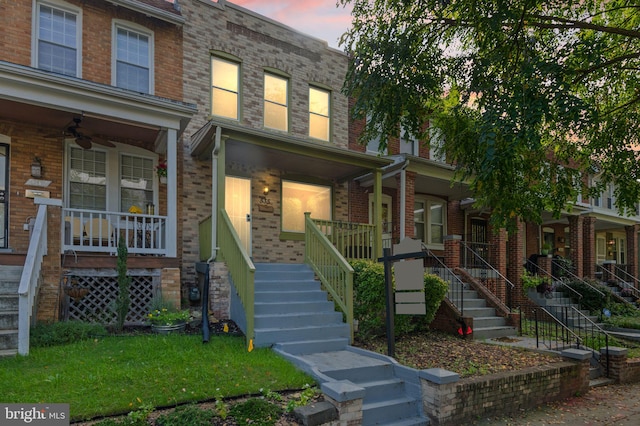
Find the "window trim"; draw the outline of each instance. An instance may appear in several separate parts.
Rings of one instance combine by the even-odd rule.
[[[107,192],[106,201],[106,212],[121,212],[120,168],[121,154],[148,158],[152,159],[153,164],[157,164],[159,156],[155,153],[146,150],[142,148],[135,147],[114,142],[116,145],[115,149],[101,146],[97,147],[92,147],[91,149],[104,152],[106,153],[106,177],[107,181],[106,188]],[[63,166],[64,190],[63,203],[65,207],[69,208],[70,196],[70,178],[69,174],[70,168],[70,156],[71,148],[83,149],[76,144],[74,138],[67,138],[64,142],[64,161]],[[158,213],[158,209],[160,196],[159,191],[160,189],[158,180],[153,178],[153,201]],[[117,191],[113,189],[117,187]]]
[[[209,88],[209,117],[216,117],[237,122],[240,122],[242,117],[242,107],[241,109],[243,93],[242,95],[242,74],[243,70],[242,66],[242,62],[239,58],[224,52],[216,51],[210,53],[210,59],[209,63],[210,67],[209,77],[210,81]],[[237,92],[235,92],[237,96],[236,114],[236,118],[232,118],[214,114],[213,111],[213,62],[215,59],[233,64],[237,66]]]
[[[286,104],[282,105],[273,101],[268,101],[264,95],[263,97],[263,128],[288,133],[290,129],[290,108],[291,98],[290,94],[291,88],[291,84],[290,77],[283,73],[269,69],[265,69],[263,73],[263,96],[266,89],[266,77],[268,76],[286,81]],[[282,129],[266,126],[266,103],[285,107],[286,117],[285,124],[286,128]]]
[[[280,182],[280,194],[281,192],[280,205],[284,206],[284,181],[289,182],[306,185],[320,186],[329,188],[330,192],[330,204],[329,209],[331,217],[329,220],[333,220],[335,216],[335,189],[333,184],[324,180],[298,176],[283,176]],[[284,214],[281,214],[280,223],[280,234],[279,239],[283,241],[287,240],[304,241],[305,237],[305,231],[298,232],[296,231],[284,231]]]
[[[76,15],[76,38],[77,42],[76,49],[76,75],[73,77],[82,78],[82,17],[82,9],[71,4],[60,0],[33,0],[32,7],[33,12],[32,15],[31,42],[31,64],[33,68],[40,69],[38,59],[39,55],[39,51],[38,47],[40,38],[39,36],[40,6],[43,5],[70,13]]]
[[[117,65],[118,61],[117,52],[118,48],[117,43],[117,33],[118,29],[122,29],[143,35],[148,37],[149,43],[149,50],[148,54],[149,62],[147,65],[149,74],[149,85],[147,94],[154,95],[155,82],[154,55],[154,47],[155,43],[154,36],[154,32],[143,26],[128,21],[117,19],[112,19],[112,44],[111,67],[111,84],[117,88]],[[124,89],[134,91],[133,89]]]
[[[308,135],[311,139],[321,141],[327,142],[331,142],[332,138],[332,92],[330,89],[317,84],[309,84],[308,95],[308,126],[309,128]],[[311,111],[311,90],[327,93],[327,116],[322,115]],[[327,120],[327,139],[323,139],[312,136],[311,131],[311,119],[312,115],[320,117],[325,117]]]
[[[444,238],[447,234],[447,216],[448,204],[447,200],[440,198],[431,196],[421,195],[420,196],[416,195],[414,202],[423,202],[425,205],[425,210],[424,215],[425,219],[424,224],[425,228],[424,232],[425,240],[422,241],[428,248],[441,250],[444,249]],[[432,223],[430,211],[430,207],[435,204],[441,204],[443,208],[443,218],[442,228],[443,243],[431,243],[431,227]],[[414,220],[415,222],[415,215]]]

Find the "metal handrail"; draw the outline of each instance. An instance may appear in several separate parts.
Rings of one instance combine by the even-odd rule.
[[[552,264],[556,267],[560,269],[566,276],[570,277],[571,280],[578,281],[590,288],[604,298],[605,294],[588,282],[574,274],[573,272],[558,262],[554,263],[552,258]],[[556,277],[552,275],[554,281],[558,281],[562,282],[561,277]]]
[[[430,259],[435,260],[439,266],[437,267],[432,267],[431,273],[438,276],[448,283],[449,283],[448,297],[459,310],[462,317],[464,314],[464,294],[465,286],[463,281],[448,267],[444,263],[438,256],[434,255],[424,243],[422,243],[422,251],[427,252],[427,258]],[[441,268],[443,272],[440,271]]]
[[[575,296],[579,301],[584,297],[578,291],[569,286],[565,285],[562,279],[553,276],[552,274],[545,270],[535,263],[527,259],[526,264],[527,266],[536,268],[536,274],[538,275],[547,276],[551,278],[553,282],[558,282],[562,284],[563,288],[567,289],[574,294],[574,298]],[[579,277],[578,280],[583,281]],[[604,297],[604,294],[601,295]],[[528,269],[530,268],[525,268]]]
[[[596,269],[602,269],[604,275],[605,272],[618,282],[619,284],[624,285],[624,289],[630,290],[636,298],[640,298],[640,290],[639,290],[633,286],[626,283],[624,279],[619,276],[615,273],[607,270],[601,265],[596,265]],[[631,304],[631,303],[624,299],[625,298],[619,297],[624,303]],[[626,271],[622,270],[621,271],[626,273]]]
[[[461,241],[460,243],[461,250],[466,250],[466,252],[472,255],[476,261],[479,261],[481,265],[495,273],[502,281],[510,286],[508,296],[508,307],[511,308],[512,293],[510,292],[515,289],[515,285],[495,268],[485,259],[464,241]],[[496,297],[500,298],[499,295],[495,294],[491,289],[485,286],[487,290],[492,292]],[[462,256],[461,258],[466,258],[466,256]]]
[[[574,346],[578,348],[582,346],[582,338],[575,333],[565,324],[545,308],[541,307],[532,308],[528,315],[520,315],[520,333],[524,335],[527,330],[524,324],[525,318],[533,316],[534,320],[534,329],[529,331],[535,335],[536,341],[536,347],[539,348],[541,344],[550,350],[559,350]],[[522,314],[523,308],[520,308]]]
[[[625,282],[630,281],[634,283],[635,284],[630,287],[632,288],[637,291],[638,291],[638,287],[640,286],[640,281],[636,277],[629,273],[625,270],[619,267],[619,265],[614,265],[615,270],[621,272],[625,278],[622,280]],[[617,275],[619,274],[614,274]]]

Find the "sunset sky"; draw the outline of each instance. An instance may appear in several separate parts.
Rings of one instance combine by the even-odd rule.
[[[304,33],[325,40],[331,47],[338,48],[338,38],[344,33],[351,23],[350,8],[336,7],[336,0],[229,0],[230,2],[241,6],[280,22]]]

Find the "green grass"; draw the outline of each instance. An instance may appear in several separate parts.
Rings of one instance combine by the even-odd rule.
[[[70,403],[71,420],[83,420],[99,416],[126,413],[150,403],[155,407],[173,406],[179,403],[259,393],[264,389],[275,391],[289,389],[298,389],[314,381],[270,350],[260,348],[248,353],[243,337],[215,336],[205,345],[199,335],[164,335],[143,335],[132,337],[107,337],[65,345],[42,348],[33,348],[28,357],[0,358],[0,401],[7,403]]]

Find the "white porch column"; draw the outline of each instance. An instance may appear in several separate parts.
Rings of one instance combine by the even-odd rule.
[[[167,215],[166,238],[166,257],[177,257],[177,227],[178,223],[177,208],[177,190],[178,186],[177,179],[177,170],[178,166],[177,157],[177,131],[174,129],[167,129],[167,169],[168,173],[167,180]]]

